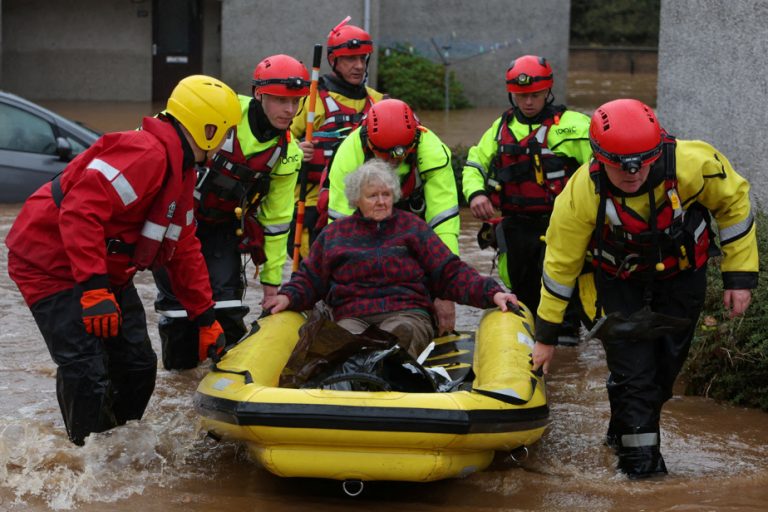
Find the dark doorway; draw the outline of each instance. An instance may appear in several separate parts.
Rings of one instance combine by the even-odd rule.
[[[180,79],[188,75],[202,73],[202,11],[201,0],[154,0],[153,5],[153,39],[152,102],[164,102]]]

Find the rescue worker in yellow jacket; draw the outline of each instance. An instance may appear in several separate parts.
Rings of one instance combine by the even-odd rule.
[[[249,256],[258,269],[264,297],[275,294],[282,280],[282,271],[286,258],[287,240],[293,209],[293,193],[302,159],[301,149],[291,136],[289,127],[298,109],[299,101],[309,93],[309,75],[305,65],[289,55],[273,55],[262,60],[254,69],[251,95],[239,95],[242,118],[235,131],[225,141],[220,151],[209,161],[206,169],[200,173],[195,192],[195,213],[197,232],[208,268],[214,297],[216,317],[224,329],[228,345],[237,342],[247,331],[244,318],[250,309],[242,303],[246,285],[244,254]],[[186,369],[197,365],[193,342],[196,328],[179,305],[163,272],[155,272],[159,292],[155,306],[160,315],[159,328],[162,345],[162,359],[165,369]]]
[[[717,226],[722,254],[723,304],[732,317],[743,314],[751,302],[751,290],[757,287],[758,256],[753,212],[749,201],[749,183],[734,170],[726,157],[706,142],[677,140],[662,130],[652,109],[635,99],[619,99],[598,107],[591,119],[590,138],[595,157],[591,164],[580,167],[557,199],[546,238],[547,243],[533,357],[534,368],[547,372],[555,351],[554,342],[569,300],[584,276],[594,276],[597,304],[583,304],[602,316],[594,334],[603,344],[610,373],[607,383],[611,414],[606,443],[617,451],[619,468],[632,478],[667,473],[660,449],[660,415],[663,404],[671,397],[674,382],[686,358],[705,297],[707,260],[716,250],[709,222],[712,217]],[[590,258],[595,274],[582,274],[586,256]]]
[[[301,100],[299,110],[291,126],[291,132],[304,150],[304,161],[301,172],[307,175],[304,225],[306,236],[301,245],[302,255],[307,256],[310,244],[325,224],[318,225],[317,201],[322,175],[336,149],[344,138],[359,125],[364,115],[373,104],[383,99],[383,94],[366,85],[368,65],[373,49],[372,37],[362,28],[347,23],[351,19],[347,17],[327,34],[327,59],[332,71],[320,77],[318,83],[318,95],[315,107],[312,142],[305,140],[309,102],[306,97]],[[300,191],[297,183],[294,200],[298,201]],[[292,244],[294,237],[292,233],[288,240]]]
[[[464,195],[474,216],[486,221],[477,238],[482,248],[492,246],[499,251],[499,275],[503,282],[516,293],[520,300],[534,312],[538,306],[544,245],[542,239],[548,225],[554,201],[576,169],[591,157],[588,135],[589,117],[555,104],[551,89],[554,83],[552,68],[547,60],[538,56],[526,55],[513,60],[506,74],[507,91],[512,107],[502,114],[483,135],[478,143],[470,149],[462,174]],[[571,307],[559,337],[559,343],[570,345],[577,344],[580,323],[576,308]],[[496,217],[496,209],[501,210],[501,217]]]
[[[344,178],[369,159],[377,158],[390,162],[401,181],[401,199],[396,206],[416,214],[424,219],[453,253],[458,255],[458,239],[460,224],[457,188],[452,168],[450,151],[434,132],[420,125],[411,108],[403,100],[385,99],[372,106],[360,127],[354,130],[339,147],[333,160],[328,177],[329,189],[327,213],[330,221],[350,215],[354,212],[344,194]],[[451,331],[455,328],[455,306],[453,302],[435,299],[438,336]],[[321,191],[320,210],[325,210],[323,196]]]

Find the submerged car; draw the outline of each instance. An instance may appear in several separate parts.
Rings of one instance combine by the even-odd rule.
[[[0,91],[0,203],[22,202],[43,184],[51,179],[64,169],[67,163],[97,140],[100,134],[93,130],[11,93]]]

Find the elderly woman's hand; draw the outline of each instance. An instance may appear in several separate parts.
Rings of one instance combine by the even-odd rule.
[[[455,328],[456,312],[456,307],[454,302],[437,298],[435,298],[434,303],[438,324],[438,336],[448,335],[453,332]]]
[[[286,309],[290,305],[290,300],[288,296],[283,294],[279,294],[265,297],[262,303],[263,309],[269,311],[273,314],[280,312]]]
[[[518,301],[516,295],[512,293],[497,292],[493,298],[494,303],[497,305],[502,312],[507,312],[509,308],[508,309],[507,302],[511,303],[519,307]]]

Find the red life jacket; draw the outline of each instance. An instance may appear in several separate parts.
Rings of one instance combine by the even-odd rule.
[[[325,111],[325,121],[313,134],[313,139],[316,143],[312,160],[304,163],[304,170],[307,174],[307,183],[322,183],[322,174],[324,170],[338,146],[354,128],[359,125],[363,117],[374,103],[372,98],[368,96],[362,111],[358,112],[352,108],[336,101],[330,95],[328,89],[324,88],[318,90],[318,97],[323,103]]]
[[[237,134],[233,130],[225,141],[221,149],[212,157],[205,171],[199,177],[195,188],[196,218],[206,222],[225,222],[235,218],[235,208],[240,207],[244,211],[249,208],[255,209],[269,189],[269,177],[273,168],[287,152],[287,145],[290,140],[290,133],[285,131],[275,146],[246,158],[242,150]]]
[[[555,198],[563,189],[567,181],[580,164],[575,159],[554,154],[548,147],[547,137],[550,127],[559,122],[559,116],[565,109],[561,106],[554,115],[542,120],[541,127],[518,142],[508,125],[514,114],[514,109],[507,110],[502,116],[496,138],[498,145],[498,151],[492,162],[488,182],[488,190],[491,200],[495,206],[501,209],[502,215],[517,213],[548,213],[552,211]]]
[[[596,159],[590,164],[590,175],[595,182],[601,197],[598,218],[598,226],[602,222],[603,228],[596,228],[590,243],[593,265],[613,276],[623,279],[652,275],[658,278],[670,277],[685,269],[702,267],[708,261],[711,236],[708,212],[698,203],[692,204],[687,210],[683,208],[677,189],[675,154],[676,143],[674,138],[665,134],[662,157],[653,165],[652,173],[663,172],[665,197],[661,205],[656,207],[655,218],[647,222],[635,211],[621,204],[621,200],[613,194],[605,181],[603,167]],[[654,197],[655,187],[649,185],[649,200]]]

